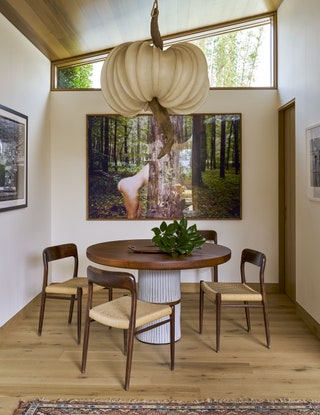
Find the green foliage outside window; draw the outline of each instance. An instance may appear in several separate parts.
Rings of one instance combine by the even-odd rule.
[[[264,31],[267,26],[260,26],[250,29],[235,31],[194,41],[192,43],[196,44],[206,55],[208,67],[208,73],[211,87],[251,87],[256,79],[256,71],[263,52],[261,48]],[[270,86],[268,85],[258,85],[261,86]],[[264,69],[268,70],[268,67]]]
[[[88,65],[60,68],[58,70],[58,74],[57,78],[58,84],[58,88],[67,89],[72,89],[79,88],[83,89],[92,88],[92,79],[91,79],[93,72],[93,64],[86,64]]]

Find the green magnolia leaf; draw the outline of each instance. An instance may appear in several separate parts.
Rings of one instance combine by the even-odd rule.
[[[180,221],[180,225],[185,229],[187,228],[187,219],[186,217],[182,217]]]
[[[160,229],[155,227],[156,228],[152,228],[152,230],[155,234],[156,235],[160,235],[161,233]]]
[[[197,231],[197,228],[195,224],[193,225],[191,225],[187,230],[188,234],[191,234],[197,232],[195,233],[199,233]]]
[[[161,232],[165,232],[167,228],[167,225],[165,221],[163,221],[160,226],[160,230]]]
[[[174,223],[172,223],[168,225],[166,231],[167,234],[173,235],[177,230],[177,225]]]

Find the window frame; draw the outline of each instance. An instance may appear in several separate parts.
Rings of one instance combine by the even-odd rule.
[[[248,29],[252,27],[260,26],[265,21],[266,23],[270,22],[270,66],[271,79],[270,86],[238,87],[210,87],[211,90],[238,90],[252,90],[277,89],[277,13],[273,12],[254,16],[210,26],[199,28],[191,31],[183,32],[168,36],[163,36],[164,46],[169,46],[182,41],[190,41],[216,35],[219,35],[242,29]],[[90,91],[101,90],[101,88],[61,88],[57,87],[57,74],[59,69],[80,66],[103,61],[113,48],[109,48],[102,51],[61,60],[51,61],[51,91]]]

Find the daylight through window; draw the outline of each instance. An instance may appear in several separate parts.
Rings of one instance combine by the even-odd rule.
[[[274,15],[262,18],[199,32],[172,39],[164,39],[164,45],[168,48],[171,44],[186,41],[196,44],[205,54],[208,65],[208,74],[211,88],[271,88],[275,86],[274,67],[274,34],[275,28]],[[55,64],[53,73],[55,81],[52,89],[100,89],[100,73],[106,53],[100,58],[96,56],[91,61],[87,58],[85,63],[80,61],[67,64]]]

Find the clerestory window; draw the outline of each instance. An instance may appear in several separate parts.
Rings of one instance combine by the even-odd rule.
[[[187,41],[196,44],[204,53],[207,59],[208,67],[208,74],[211,88],[276,88],[276,47],[276,15],[273,14],[257,18],[204,29],[196,32],[169,38],[164,38],[164,47],[168,47],[172,44],[183,41]],[[60,90],[89,89],[100,89],[100,71],[108,52],[103,54],[83,59],[56,62],[52,64],[52,89]]]

